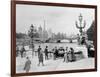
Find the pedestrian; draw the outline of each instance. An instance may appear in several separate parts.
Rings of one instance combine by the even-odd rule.
[[[55,61],[58,56],[58,51],[57,47],[55,47],[54,52],[54,59]]]
[[[47,45],[44,51],[45,55],[45,60],[48,60],[48,47]]]
[[[69,57],[69,61],[72,62],[76,60],[75,54],[74,53],[74,49],[71,47],[69,52],[70,56]]]
[[[26,60],[25,64],[24,69],[26,72],[27,73],[28,73],[31,67],[31,59],[30,61],[29,57],[26,57],[27,60]]]
[[[41,62],[43,67],[44,66],[43,59],[43,52],[41,48],[40,47],[40,51],[38,59],[39,59],[39,63],[38,65],[39,67]]]
[[[38,50],[37,48],[38,56],[39,58],[41,48],[39,44]]]
[[[68,47],[66,47],[64,55],[64,61],[62,62],[68,62]]]
[[[18,57],[19,53],[19,48],[16,44],[16,57]]]
[[[26,52],[25,48],[23,47],[25,46],[23,46],[20,52],[21,54],[21,58],[25,57],[24,56],[24,52]]]

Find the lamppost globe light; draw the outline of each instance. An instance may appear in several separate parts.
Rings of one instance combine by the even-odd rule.
[[[83,17],[81,13],[80,12],[79,21],[82,22]]]
[[[80,35],[82,35],[83,29],[84,29],[86,25],[86,21],[84,19],[84,23],[82,24],[83,17],[81,13],[80,12],[79,18],[79,26],[77,21],[75,21],[76,27],[77,28],[79,29]],[[83,26],[82,27],[82,25],[83,25]]]

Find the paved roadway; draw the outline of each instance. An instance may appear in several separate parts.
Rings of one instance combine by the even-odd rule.
[[[32,59],[31,51],[26,54],[30,57],[32,63],[31,66],[30,72],[39,72],[43,71],[41,72],[46,71],[54,71],[58,70],[56,71],[61,70],[68,70],[81,69],[85,69],[94,68],[94,58],[86,58],[79,60],[75,62],[71,62],[67,63],[63,62],[63,60],[64,59],[60,58],[56,60],[53,60],[53,58],[51,58],[48,60],[44,60],[44,66],[40,65],[39,67],[38,64],[38,57],[36,56],[35,55]],[[17,57],[16,60],[16,72],[18,73],[22,73],[26,71],[23,70],[26,58]]]

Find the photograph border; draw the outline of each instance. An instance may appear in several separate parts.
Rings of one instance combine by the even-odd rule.
[[[12,0],[11,3],[11,75],[12,77],[15,76],[27,76],[36,75],[40,75],[55,74],[68,73],[87,72],[97,71],[97,6],[95,5],[89,5],[75,4],[56,3],[45,2],[41,2],[27,1],[18,1]],[[17,73],[16,75],[16,4],[31,5],[37,5],[48,6],[52,6],[67,7],[71,7],[75,8],[73,7],[78,8],[90,8],[95,9],[95,24],[94,31],[95,29],[94,35],[96,36],[93,37],[94,41],[95,53],[94,58],[95,56],[95,62],[94,60],[95,64],[95,68],[93,69],[83,69],[69,70],[57,71],[43,72],[39,72],[25,73]]]

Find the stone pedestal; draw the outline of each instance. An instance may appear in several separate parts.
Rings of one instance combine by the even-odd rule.
[[[84,57],[87,58],[88,58],[88,53],[87,49],[85,45],[78,45],[76,48],[75,52],[77,52],[81,51]]]

